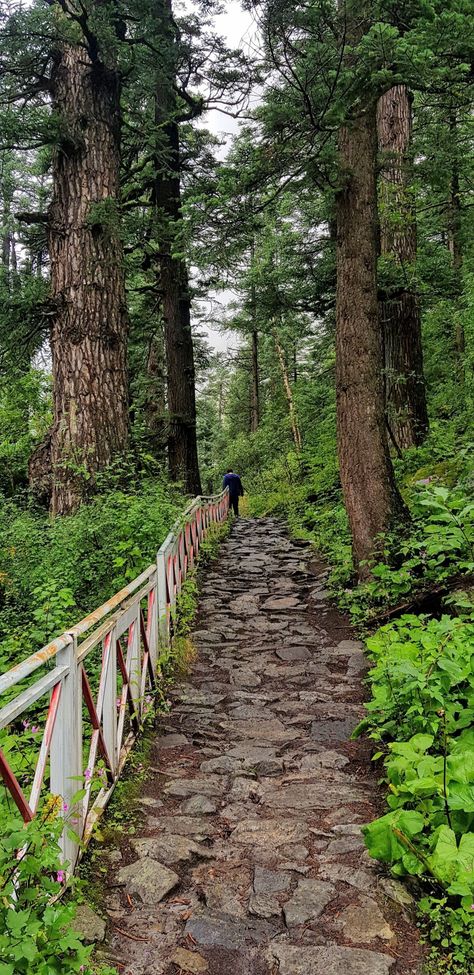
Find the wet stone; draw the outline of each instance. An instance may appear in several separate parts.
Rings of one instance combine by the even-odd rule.
[[[203,815],[208,815],[216,812],[217,807],[215,803],[206,796],[198,795],[194,795],[181,804],[180,811],[185,814],[190,816]]]
[[[185,798],[194,794],[202,794],[210,796],[219,796],[225,788],[221,776],[210,775],[205,777],[199,776],[187,779],[177,779],[167,784],[165,791],[169,796]]]
[[[232,842],[247,845],[266,848],[272,850],[287,843],[298,842],[307,838],[309,834],[309,828],[305,823],[288,820],[272,820],[249,819],[238,824],[232,835]]]
[[[161,832],[179,834],[183,836],[191,836],[197,841],[198,835],[207,838],[212,837],[216,830],[214,822],[208,819],[198,818],[198,816],[184,815],[176,815],[172,816],[163,816],[150,821],[149,826]]]
[[[334,896],[335,890],[334,885],[317,880],[309,879],[301,879],[296,890],[293,895],[284,906],[285,921],[288,927],[304,924],[317,918],[322,914],[325,908]]]
[[[300,600],[295,596],[274,596],[267,600],[262,605],[262,609],[273,610],[285,610],[295,608],[301,606]]]
[[[118,873],[118,882],[125,884],[126,893],[139,896],[144,903],[151,903],[158,904],[179,882],[179,878],[176,873],[157,861],[149,857],[145,857],[133,863],[120,869]]]
[[[311,770],[323,767],[331,769],[342,769],[349,763],[349,759],[336,751],[332,750],[323,750],[323,751],[303,756],[300,767],[303,770]]]
[[[234,918],[242,918],[246,916],[246,911],[242,903],[233,888],[226,884],[214,882],[211,886],[205,888],[205,897],[206,905],[210,910],[230,915]]]
[[[313,722],[311,729],[311,738],[317,742],[345,742],[349,740],[358,722],[356,718],[347,718],[343,719],[319,719]]]
[[[262,921],[248,919],[247,921],[234,921],[229,918],[222,918],[207,912],[188,919],[185,930],[185,935],[189,935],[197,944],[208,946],[222,946],[231,950],[237,950],[250,945],[259,945],[270,936],[276,932]]]
[[[167,865],[172,865],[177,862],[190,860],[195,856],[209,857],[209,851],[205,848],[201,847],[191,839],[181,835],[165,834],[161,836],[132,839],[131,844],[133,850],[140,858],[149,857],[156,860],[161,861]]]
[[[180,971],[188,973],[191,975],[200,975],[207,972],[209,968],[207,961],[199,954],[180,947],[173,954],[170,958],[170,962],[177,966]]]
[[[273,871],[257,865],[254,872],[253,888],[255,893],[263,895],[272,894],[288,890],[291,884],[291,875],[282,871]]]
[[[372,890],[376,881],[376,875],[369,872],[361,868],[355,869],[344,863],[333,861],[327,861],[323,860],[320,871],[321,876],[328,880],[335,883],[342,882],[354,887],[363,892]]]
[[[395,962],[393,957],[373,951],[339,946],[303,947],[274,942],[270,946],[266,956],[270,965],[274,964],[279,966],[273,970],[278,971],[278,975],[390,975],[390,971]]]
[[[160,748],[165,749],[179,748],[187,746],[191,743],[189,741],[184,735],[176,733],[172,733],[164,736],[157,741]]]
[[[296,782],[265,789],[262,802],[273,809],[293,810],[298,813],[304,810],[325,809],[332,809],[342,801],[352,802],[363,801],[364,795],[361,790],[354,786],[346,786],[321,779],[315,782],[300,783]]]
[[[281,914],[281,907],[278,900],[274,894],[252,894],[249,901],[249,913],[255,916],[267,919],[274,917],[279,917]]]
[[[279,742],[291,739],[292,735],[290,731],[277,719],[269,720],[254,720],[248,719],[240,721],[229,721],[226,725],[226,730],[230,736],[238,739],[249,738],[262,739]]]
[[[393,940],[394,932],[383,916],[376,902],[370,898],[366,898],[358,904],[350,904],[339,916],[336,923],[337,928],[341,931],[345,939],[355,943],[368,943],[377,939],[388,941]]]
[[[208,772],[220,774],[232,774],[239,770],[241,763],[236,759],[226,756],[218,756],[202,763],[200,767],[201,772],[206,773]]]
[[[348,853],[364,849],[364,842],[361,833],[359,836],[349,835],[337,838],[330,842],[326,849],[326,854],[329,858],[338,856],[342,854]]]
[[[282,661],[290,661],[307,660],[311,658],[311,653],[305,647],[297,646],[291,646],[289,647],[284,647],[276,649],[276,654]]]

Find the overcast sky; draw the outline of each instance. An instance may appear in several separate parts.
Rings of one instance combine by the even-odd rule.
[[[226,5],[226,12],[215,18],[216,31],[224,37],[229,47],[241,47],[248,55],[255,45],[257,33],[254,21],[251,14],[242,10],[241,4],[236,0],[231,0]],[[239,122],[227,115],[214,110],[207,114],[203,120],[203,124],[214,133],[222,137],[236,133],[239,127]],[[209,342],[216,350],[227,351],[237,346],[237,338],[235,333],[225,332],[207,325],[205,329]],[[208,307],[209,317],[214,318],[225,315],[225,308],[219,309],[221,303],[224,307],[234,296],[228,292],[217,295]],[[203,303],[200,302],[200,311],[203,312]],[[221,155],[225,155],[224,148]]]

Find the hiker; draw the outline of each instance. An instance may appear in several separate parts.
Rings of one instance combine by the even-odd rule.
[[[235,516],[238,516],[239,512],[239,498],[244,495],[244,489],[240,477],[231,470],[233,469],[228,469],[224,477],[223,484],[223,491],[228,487],[229,491],[229,509],[232,508]]]

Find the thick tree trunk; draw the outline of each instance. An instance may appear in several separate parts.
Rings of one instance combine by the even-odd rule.
[[[354,559],[361,577],[368,576],[370,563],[379,548],[379,539],[403,514],[403,504],[396,487],[386,439],[382,373],[382,348],[378,316],[376,267],[377,262],[376,157],[376,127],[375,106],[368,103],[355,119],[340,129],[339,146],[342,187],[336,199],[337,225],[336,370],[338,446],[341,483],[352,535]]]
[[[55,314],[52,330],[52,347],[54,402],[51,454],[53,477],[52,510],[55,514],[69,513],[77,507],[95,474],[108,466],[113,457],[127,446],[129,423],[126,357],[128,322],[125,297],[123,255],[117,207],[119,190],[120,134],[120,93],[118,75],[98,61],[91,61],[84,48],[68,46],[58,54],[52,77],[54,110],[62,122],[64,134],[53,164],[53,192],[48,225],[53,306]]]
[[[379,191],[380,207],[380,237],[381,255],[392,259],[398,267],[399,285],[380,298],[380,312],[384,351],[385,392],[387,419],[393,439],[399,448],[405,448],[422,443],[428,433],[428,418],[423,367],[420,308],[414,280],[414,271],[417,249],[417,232],[415,215],[410,198],[412,114],[410,95],[406,85],[395,85],[379,99],[377,110],[377,130],[382,169]]]
[[[187,267],[184,261],[173,256],[181,219],[181,167],[178,123],[176,119],[176,109],[172,17],[172,0],[159,0],[165,40],[165,68],[160,70],[157,85],[155,107],[155,124],[161,136],[162,148],[155,161],[156,171],[154,190],[154,202],[157,209],[157,221],[160,238],[159,270],[164,326],[167,373],[167,394],[169,417],[168,456],[170,474],[173,480],[183,481],[187,493],[200,494],[201,490],[197,445],[194,354],[191,326],[191,305]]]

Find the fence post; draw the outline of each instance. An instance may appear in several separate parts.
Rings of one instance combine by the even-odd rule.
[[[130,688],[133,701],[138,722],[141,722],[143,703],[140,699],[141,687],[141,643],[140,620],[140,606],[138,605],[136,614],[131,626],[131,633],[129,630],[129,638],[130,644],[127,655],[129,660],[129,674]]]
[[[82,838],[83,829],[83,816],[82,801],[71,808],[72,797],[82,788],[83,768],[82,743],[82,705],[81,666],[77,662],[77,639],[71,635],[71,640],[64,648],[58,651],[56,658],[57,666],[68,666],[68,671],[62,681],[61,692],[56,720],[51,743],[50,756],[50,784],[52,794],[62,797],[64,817],[75,819],[72,829]],[[64,863],[68,865],[68,872],[73,872],[78,852],[78,842],[64,830],[61,842],[61,846]]]
[[[148,607],[146,628],[149,648],[151,665],[154,676],[157,676],[158,654],[159,656],[158,639],[159,607],[158,606],[158,581],[156,576],[154,585],[148,596]]]
[[[158,623],[159,645],[165,647],[169,645],[168,611],[167,600],[166,556],[164,551],[160,549],[157,554],[157,592],[158,598],[157,602],[158,608]]]
[[[112,771],[115,778],[118,763],[117,744],[117,719],[118,715],[116,703],[117,699],[117,668],[116,631],[115,626],[103,640],[103,653],[108,659],[103,661],[106,667],[102,717],[103,732],[105,742],[112,767]]]

